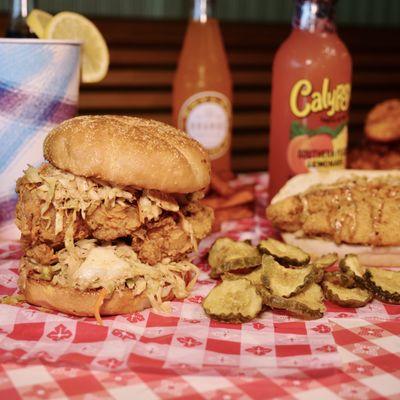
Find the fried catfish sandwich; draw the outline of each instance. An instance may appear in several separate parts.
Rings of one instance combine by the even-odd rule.
[[[350,170],[332,170],[325,172],[312,172],[295,176],[289,181],[272,200],[267,209],[267,218],[281,231],[283,239],[288,243],[298,246],[311,255],[318,256],[335,251],[341,256],[351,253],[357,254],[364,265],[388,267],[400,265],[400,171]]]
[[[25,251],[20,264],[19,288],[29,303],[75,315],[90,316],[110,315],[134,312],[151,306],[166,312],[168,308],[168,300],[187,297],[198,275],[198,268],[184,258],[197,247],[197,242],[210,232],[213,218],[212,210],[199,203],[210,180],[210,164],[207,154],[198,143],[173,127],[156,121],[124,116],[82,116],[65,121],[49,133],[44,142],[44,156],[47,161],[38,168],[29,167],[17,182],[16,190],[19,196],[16,208],[16,223],[20,230]]]

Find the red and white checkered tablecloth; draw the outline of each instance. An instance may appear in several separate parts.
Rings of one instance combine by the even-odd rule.
[[[195,289],[189,298],[182,302],[174,302],[171,315],[160,315],[148,310],[128,315],[104,318],[104,326],[99,326],[93,319],[72,317],[57,313],[47,313],[27,305],[18,306],[0,305],[0,399],[97,399],[101,398],[132,399],[270,399],[274,398],[291,399],[400,399],[400,306],[389,305],[376,301],[361,309],[346,309],[327,303],[328,311],[321,320],[305,321],[288,316],[283,312],[264,312],[257,320],[244,324],[227,324],[210,321],[202,311],[201,301],[215,283],[208,276],[204,255],[217,236],[222,235],[240,239],[250,239],[255,242],[274,233],[268,222],[263,218],[266,200],[267,175],[262,174],[240,176],[236,185],[256,183],[257,200],[255,217],[224,224],[220,232],[209,237],[201,243],[199,257],[195,260],[202,272]],[[0,243],[0,295],[13,294],[16,290],[19,249],[18,243],[4,240]]]

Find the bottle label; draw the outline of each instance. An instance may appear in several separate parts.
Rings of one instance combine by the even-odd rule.
[[[311,82],[306,79],[301,79],[294,84],[290,93],[290,108],[292,113],[297,119],[292,121],[290,129],[290,141],[287,152],[287,159],[289,166],[294,174],[303,173],[313,170],[322,170],[338,168],[345,168],[346,162],[346,152],[348,140],[348,134],[347,123],[351,89],[351,85],[347,83],[339,84],[332,89],[329,78],[324,78],[320,92],[314,89]]]
[[[186,100],[183,104],[179,112],[178,119],[178,128],[183,130],[190,136],[199,142],[208,152],[211,159],[215,159],[219,158],[229,151],[230,143],[231,104],[228,98],[224,95],[218,92],[210,91],[205,91],[197,93]]]

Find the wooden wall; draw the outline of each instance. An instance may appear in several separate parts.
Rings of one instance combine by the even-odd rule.
[[[91,16],[124,17],[142,19],[186,19],[191,7],[192,0],[35,0],[35,7],[54,13],[67,10]],[[216,17],[222,20],[229,21],[281,23],[290,23],[294,7],[295,0],[215,0],[214,12]],[[339,25],[345,24],[355,26],[363,25],[368,26],[379,26],[383,27],[392,26],[400,27],[400,0],[340,0],[335,3],[336,19]],[[0,0],[0,11],[7,11],[13,1],[9,0]]]

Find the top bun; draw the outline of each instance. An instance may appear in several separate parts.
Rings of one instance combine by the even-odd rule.
[[[128,186],[134,186],[146,189],[153,189],[170,193],[189,193],[201,190],[208,186],[210,181],[210,163],[208,155],[198,142],[190,138],[183,132],[169,125],[153,120],[125,116],[99,115],[97,116],[80,116],[63,122],[49,133],[44,142],[44,157],[52,164],[58,168],[74,174],[90,178],[97,178],[115,185]]]

